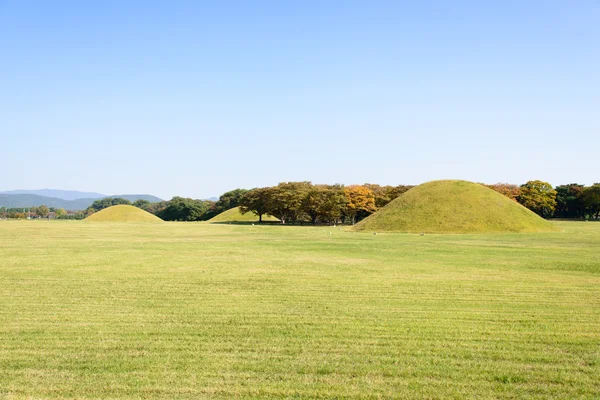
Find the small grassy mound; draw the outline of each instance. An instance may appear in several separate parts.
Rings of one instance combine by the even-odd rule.
[[[239,207],[235,207],[219,214],[208,221],[212,223],[231,222],[259,222],[259,217],[251,212],[244,214],[240,213]],[[275,222],[280,220],[272,216],[268,215],[263,215],[262,220],[266,222]]]
[[[558,230],[554,224],[545,220],[516,202],[493,190],[476,183],[458,180],[442,180],[424,183],[408,191],[369,217],[357,224],[354,228],[359,231],[419,232],[432,233],[481,233],[504,232],[545,232]]]
[[[104,209],[93,214],[86,218],[85,221],[94,222],[152,222],[154,223],[163,221],[160,218],[148,212],[136,207],[129,205],[116,205]]]

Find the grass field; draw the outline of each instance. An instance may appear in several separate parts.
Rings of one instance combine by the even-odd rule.
[[[93,224],[71,221],[0,221],[0,397],[7,398],[374,398],[589,398],[600,398],[600,223],[558,222],[563,232],[538,234],[458,235],[371,234],[341,231],[323,227],[224,225],[202,223],[126,224]]]

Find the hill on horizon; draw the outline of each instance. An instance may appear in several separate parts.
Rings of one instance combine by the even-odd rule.
[[[551,232],[559,230],[554,225],[516,202],[501,194],[480,184],[459,180],[439,180],[425,183],[409,190],[378,211],[357,224],[353,229],[358,231],[428,233],[491,233],[514,232]]]
[[[63,208],[67,210],[86,210],[94,201],[109,197],[112,198],[119,197],[133,202],[139,199],[147,200],[151,202],[159,202],[163,200],[155,196],[146,194],[130,194],[107,196],[100,198],[87,198],[72,200],[67,200],[59,198],[43,196],[32,194],[8,194],[0,193],[0,207],[15,208],[23,208],[34,207],[42,205],[55,208]]]
[[[99,211],[87,217],[84,221],[91,222],[153,222],[151,223],[163,222],[163,220],[156,216],[146,211],[134,206],[128,205],[115,205]]]
[[[0,191],[0,194],[25,194],[41,196],[46,197],[56,198],[66,200],[91,199],[96,199],[108,197],[107,195],[94,192],[86,192],[73,190],[51,189],[47,189],[26,190],[22,189],[6,191]]]

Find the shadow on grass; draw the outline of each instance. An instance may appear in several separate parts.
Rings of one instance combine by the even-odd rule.
[[[551,221],[568,222],[600,222],[600,219],[594,219],[574,218],[550,218],[547,220]]]
[[[281,222],[275,221],[254,222],[250,221],[231,221],[227,222],[209,222],[210,224],[227,225],[243,225],[266,226],[271,226],[294,227],[298,227],[302,226],[309,227],[335,227],[332,225],[325,224],[321,224],[303,223],[304,224],[296,223],[290,223],[282,224]],[[350,226],[352,225],[338,224],[334,226],[337,227]]]

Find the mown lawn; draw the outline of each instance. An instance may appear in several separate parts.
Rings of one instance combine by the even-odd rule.
[[[226,225],[199,223],[125,224],[46,221],[0,222],[0,398],[392,398],[600,398],[600,223],[558,222],[563,232],[542,234],[458,235],[371,234],[340,231],[336,228]]]

